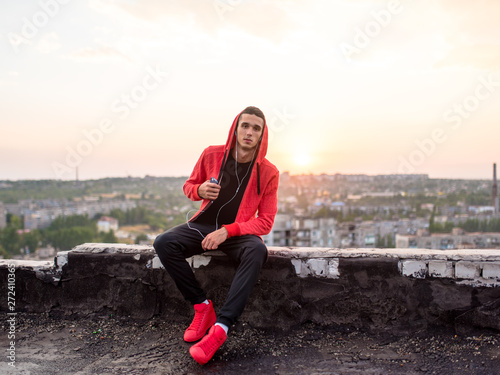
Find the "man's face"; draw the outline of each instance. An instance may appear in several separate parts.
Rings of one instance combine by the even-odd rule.
[[[256,147],[261,136],[263,132],[264,126],[264,120],[256,115],[249,114],[244,114],[240,115],[239,122],[237,129],[237,141],[241,148],[245,150],[252,150]]]

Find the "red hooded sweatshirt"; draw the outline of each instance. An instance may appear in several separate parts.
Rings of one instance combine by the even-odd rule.
[[[268,146],[268,131],[267,124],[264,124],[263,134],[247,187],[245,191],[236,216],[235,222],[224,226],[228,232],[228,237],[252,234],[260,236],[267,234],[271,231],[277,211],[277,193],[279,181],[279,170],[265,158]],[[241,112],[234,120],[230,129],[226,144],[217,146],[210,146],[205,149],[198,160],[190,176],[184,185],[183,190],[186,196],[193,201],[198,201],[202,199],[198,194],[198,189],[201,184],[213,177],[220,181],[221,174],[229,153],[236,142],[235,132]],[[190,221],[192,221],[206,209],[211,200],[204,199],[200,208]]]

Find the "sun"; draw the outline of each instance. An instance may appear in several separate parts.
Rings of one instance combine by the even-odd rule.
[[[303,152],[299,152],[294,155],[293,160],[296,165],[300,167],[304,167],[309,165],[311,162],[311,156],[308,154]]]

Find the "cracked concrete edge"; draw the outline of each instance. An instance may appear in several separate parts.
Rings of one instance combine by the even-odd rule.
[[[378,259],[383,258],[399,259],[398,265],[400,274],[407,277],[420,278],[432,277],[447,278],[458,280],[463,284],[486,286],[500,286],[500,250],[438,250],[416,249],[345,249],[294,247],[268,247],[269,255],[290,259],[298,277],[340,278],[339,265],[340,259],[364,258]],[[112,244],[106,243],[87,243],[77,246],[71,250],[58,252],[53,262],[47,261],[0,260],[0,267],[6,267],[13,264],[16,268],[24,268],[33,270],[43,279],[47,279],[49,274],[53,274],[53,280],[59,279],[63,267],[69,262],[69,253],[82,254],[134,254],[133,258],[139,262],[141,255],[146,255],[150,258],[146,264],[147,268],[158,269],[163,267],[152,246],[145,245]],[[225,255],[220,251],[210,251],[187,259],[192,268],[208,266],[212,258]]]
[[[54,266],[54,262],[50,261],[41,261],[27,260],[5,259],[0,259],[0,268],[9,268],[13,265],[16,269],[21,268],[29,269],[35,271],[41,272],[44,271],[53,270]]]
[[[445,250],[415,249],[389,249],[367,248],[349,248],[345,249],[331,248],[297,247],[272,247],[268,247],[270,254],[278,256],[294,258],[392,258],[422,260],[444,260],[495,261],[500,261],[500,250],[489,249]]]
[[[135,254],[148,253],[155,254],[155,251],[153,247],[148,245],[135,245],[127,244],[105,243],[86,243],[77,246],[69,251],[76,253],[90,253],[94,254],[99,253],[105,253],[110,254],[114,253],[129,254]]]

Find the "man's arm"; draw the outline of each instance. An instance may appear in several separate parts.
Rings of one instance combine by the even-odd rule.
[[[250,234],[259,235],[259,236],[268,234],[271,230],[273,226],[275,217],[277,213],[277,194],[279,182],[279,174],[276,170],[276,173],[270,180],[263,192],[262,198],[257,209],[257,217],[245,222],[237,222],[223,226],[228,230],[228,238],[235,236],[238,236]]]
[[[211,183],[209,179],[202,184],[198,186],[198,190],[197,193],[200,198],[213,200],[217,199],[221,188],[221,186],[217,184],[213,183]]]
[[[277,211],[277,193],[279,181],[279,173],[277,172],[270,180],[264,191],[258,207],[258,215],[257,217],[246,222],[224,225],[219,229],[207,235],[202,242],[202,247],[205,251],[217,249],[219,245],[225,241],[230,237],[250,234],[261,235],[267,234],[271,231]],[[231,230],[234,232],[231,234]]]
[[[206,148],[200,156],[195,165],[189,177],[184,184],[183,189],[184,193],[190,200],[194,201],[198,201],[203,199],[198,193],[199,188],[207,179],[205,168],[205,158]]]
[[[218,173],[218,169],[220,165],[220,153],[223,152],[222,146],[208,146],[202,153],[196,163],[189,177],[184,184],[183,189],[185,195],[192,201],[198,201],[204,199],[208,199],[212,200],[217,198],[215,195],[219,196],[215,190],[220,189],[214,184],[208,186],[210,177],[216,177]]]
[[[202,247],[205,251],[210,250],[216,250],[220,244],[224,242],[228,237],[228,233],[226,229],[227,228],[222,227],[222,228],[208,234],[203,240],[201,244]]]

